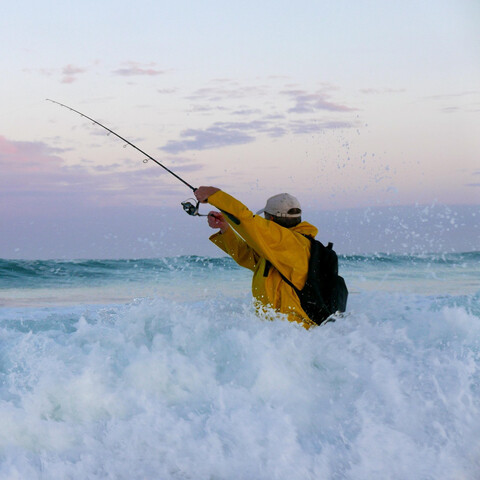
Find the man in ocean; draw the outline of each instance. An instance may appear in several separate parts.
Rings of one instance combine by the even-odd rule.
[[[211,241],[229,255],[240,265],[253,271],[252,292],[258,306],[266,306],[287,315],[289,321],[299,322],[307,329],[317,324],[310,319],[303,309],[296,291],[285,279],[300,290],[304,287],[308,272],[311,243],[304,235],[315,237],[318,232],[317,228],[310,224],[301,220],[301,208],[297,199],[291,195],[284,193],[269,198],[265,207],[255,215],[239,201],[216,187],[200,186],[195,192],[196,199],[203,203],[208,203],[218,208],[221,212],[210,212],[208,219],[209,226],[220,231],[209,237]],[[265,218],[261,217],[262,212]]]

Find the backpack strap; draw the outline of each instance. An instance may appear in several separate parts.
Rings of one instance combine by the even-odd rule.
[[[277,270],[283,280],[284,281],[295,290],[296,293],[299,294],[300,290],[295,287],[292,282],[291,282],[278,270]],[[263,277],[268,277],[270,270],[272,266],[271,262],[268,260],[266,260],[265,266],[263,274]],[[309,235],[303,234],[301,234],[311,242],[311,246],[314,241],[315,241],[314,237]],[[329,242],[326,248],[327,248],[332,251],[333,243]],[[322,242],[317,241],[320,243]]]
[[[264,270],[263,277],[267,277],[269,274],[272,265],[270,261],[266,260],[266,262]],[[277,270],[283,281],[284,281],[289,285],[298,293],[299,291],[282,273],[278,270]]]
[[[281,272],[277,270],[284,282],[285,282],[294,289],[297,294],[301,291],[295,287],[292,282],[289,281]]]
[[[328,289],[325,293],[325,285],[320,283],[323,277],[323,283],[330,281],[324,277],[318,270],[323,263],[324,255],[328,250],[328,256],[331,260],[334,256],[334,265],[330,264],[331,268],[335,269],[334,276],[343,280],[337,275],[338,269],[336,255],[332,248],[334,244],[330,241],[326,247],[319,241],[308,235],[304,235],[310,242],[311,248],[306,282],[304,286],[301,290],[297,289],[281,272],[277,270],[283,281],[293,288],[299,298],[301,306],[309,318],[315,323],[319,325],[327,319],[333,312],[331,311],[332,307]],[[273,265],[267,260],[265,266],[264,273],[264,277],[268,276]],[[346,304],[346,294],[344,301]],[[327,298],[323,297],[326,293]],[[322,255],[322,261],[319,260]]]
[[[268,277],[270,269],[271,269],[272,265],[270,261],[268,260],[266,260],[264,271],[263,273],[263,277]]]

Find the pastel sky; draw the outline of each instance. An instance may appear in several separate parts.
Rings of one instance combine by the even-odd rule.
[[[190,190],[152,162],[144,163],[142,155],[81,117],[44,99],[50,98],[66,104],[108,125],[194,185],[216,185],[236,196],[254,210],[262,207],[266,197],[286,190],[299,198],[307,215],[355,209],[425,205],[480,206],[480,4],[479,0],[372,1],[272,0],[233,2],[218,1],[106,0],[61,1],[19,0],[2,4],[0,11],[1,72],[0,159],[0,257],[105,256],[110,240],[121,235],[120,224],[139,230],[134,244],[125,243],[114,255],[124,256],[144,254],[137,244],[153,242],[151,236],[168,238],[168,254],[197,253],[196,244],[205,241],[207,230],[194,219],[185,218],[179,203],[192,195]],[[73,238],[65,235],[66,221],[83,240],[84,250],[69,248]],[[149,223],[148,216],[155,211],[164,219],[158,224]]]

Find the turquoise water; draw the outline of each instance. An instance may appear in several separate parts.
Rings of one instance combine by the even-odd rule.
[[[202,298],[206,292],[224,292],[235,295],[249,286],[251,277],[249,272],[236,265],[230,258],[212,258],[193,256],[167,258],[126,260],[80,260],[76,261],[50,260],[0,260],[0,306],[41,305],[56,304],[99,303],[116,301],[127,302],[136,297],[144,297],[152,295],[166,295],[178,298]],[[350,289],[413,292],[436,295],[440,293],[463,294],[469,295],[478,291],[480,283],[480,253],[474,252],[415,256],[379,254],[371,256],[340,256],[340,268],[343,275],[348,277]]]
[[[410,256],[385,255],[340,257],[340,268],[351,291],[346,318],[308,331],[273,314],[267,319],[255,315],[250,296],[251,275],[228,259],[189,257],[123,261],[0,261],[0,478],[42,479],[246,479],[478,479],[480,471],[480,253]]]

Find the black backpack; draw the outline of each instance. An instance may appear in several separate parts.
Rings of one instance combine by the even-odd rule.
[[[345,312],[347,303],[348,291],[343,277],[338,275],[338,258],[336,252],[332,249],[333,245],[331,242],[326,247],[320,242],[309,236],[304,235],[311,241],[311,252],[306,283],[302,290],[298,290],[295,286],[282,275],[283,280],[294,288],[300,300],[301,306],[310,319],[319,325],[323,323],[333,314],[337,312]]]

